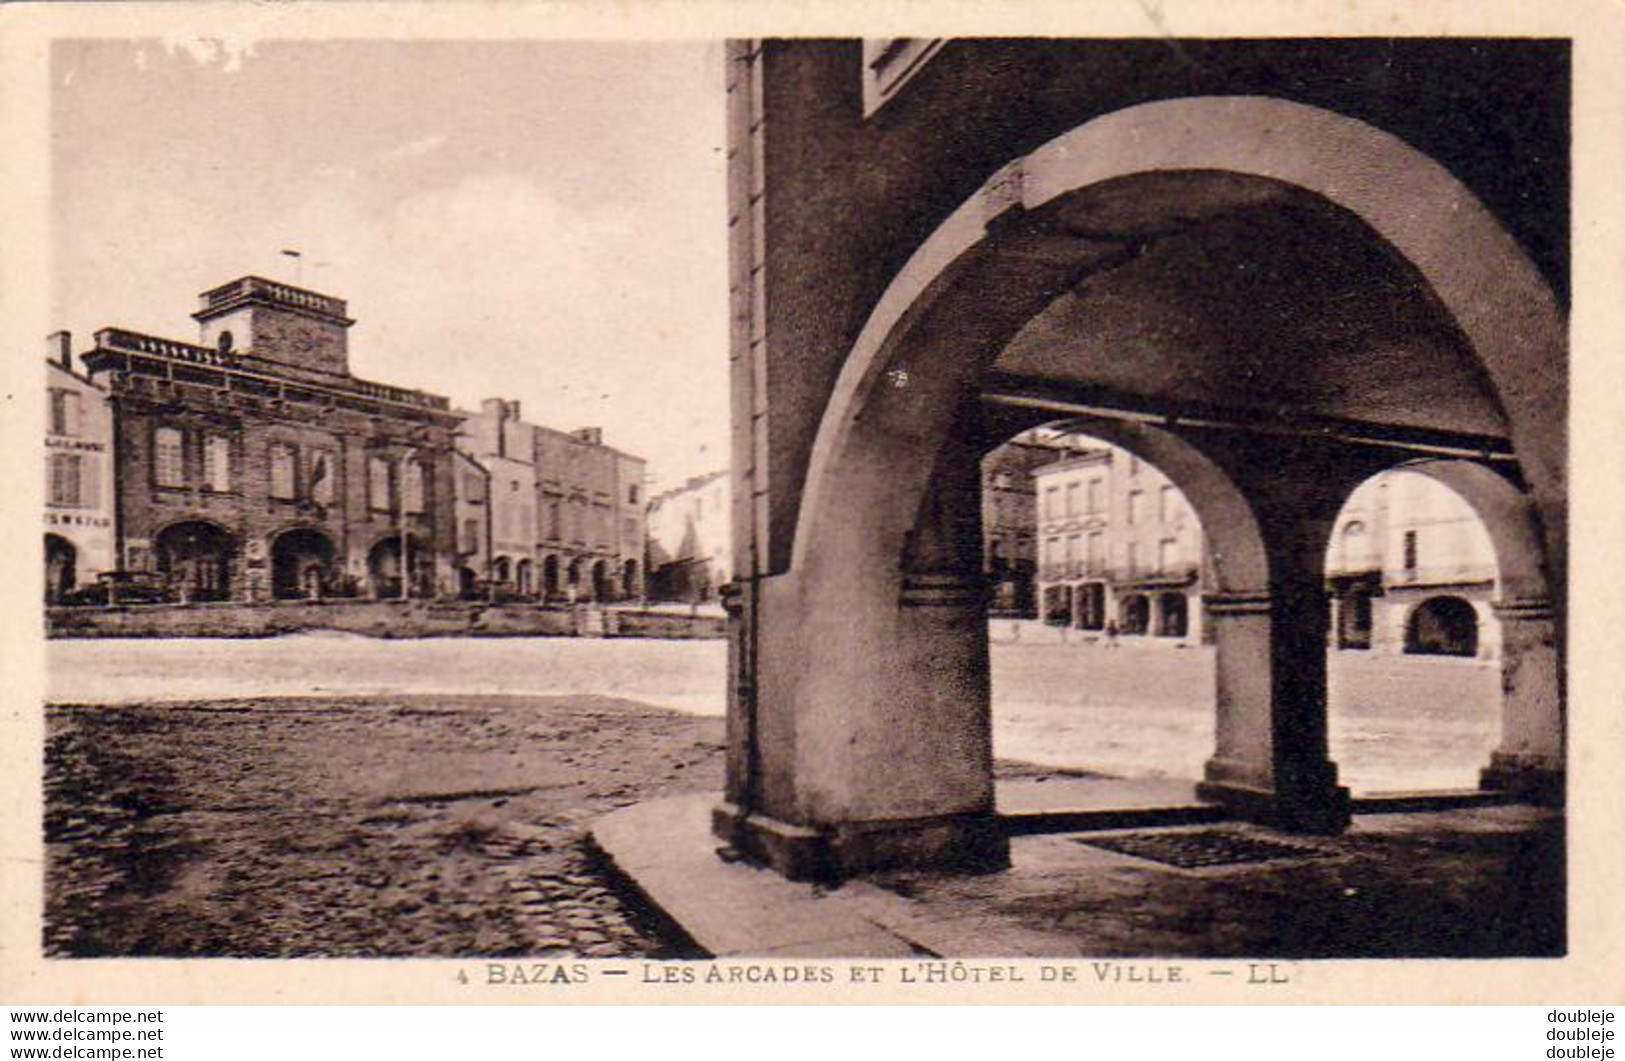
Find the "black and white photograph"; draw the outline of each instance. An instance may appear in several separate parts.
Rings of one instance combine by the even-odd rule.
[[[38,304],[49,318],[7,356],[13,407],[37,407],[13,447],[21,472],[5,513],[17,572],[7,625],[30,636],[42,695],[17,681],[6,711],[33,789],[5,808],[39,898],[7,926],[56,984],[128,961],[375,959],[382,969],[445,968],[476,989],[572,981],[634,1003],[694,984],[854,993],[859,960],[891,989],[1121,987],[1162,1002],[1333,1001],[1339,959],[1393,971],[1392,992],[1447,995],[1452,979],[1532,967],[1582,985],[1596,971],[1595,894],[1621,884],[1621,847],[1571,823],[1614,813],[1596,775],[1620,755],[1616,694],[1579,684],[1572,598],[1618,577],[1580,565],[1568,494],[1585,460],[1569,351],[1576,283],[1579,54],[1574,33],[1183,33],[1147,5],[1135,33],[842,34],[447,32],[312,35],[266,11],[147,31],[57,32],[40,46]],[[1569,703],[1599,715],[1592,744],[1573,739]]]

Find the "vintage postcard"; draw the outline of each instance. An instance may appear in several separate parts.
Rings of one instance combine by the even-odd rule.
[[[6,500],[3,1000],[8,1003],[256,1002],[1625,1003],[1618,658],[1619,374],[1625,16],[1602,0],[1547,6],[1101,3],[1044,6],[437,4],[12,5],[0,13],[6,432],[16,471]]]

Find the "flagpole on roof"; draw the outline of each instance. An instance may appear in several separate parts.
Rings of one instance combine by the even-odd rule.
[[[281,254],[285,257],[292,258],[294,261],[296,277],[295,282],[296,286],[303,287],[303,279],[302,275],[303,265],[302,252],[292,249],[282,249]]]

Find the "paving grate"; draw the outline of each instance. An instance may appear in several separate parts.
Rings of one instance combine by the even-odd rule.
[[[1262,838],[1228,830],[1205,830],[1193,832],[1167,833],[1141,833],[1077,838],[1078,843],[1185,869],[1195,869],[1280,860],[1330,857],[1332,852],[1308,845]]]

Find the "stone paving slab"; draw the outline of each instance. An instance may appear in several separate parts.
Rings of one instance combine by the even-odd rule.
[[[596,821],[591,834],[603,853],[652,905],[689,932],[696,945],[714,956],[923,957],[945,958],[1154,956],[1385,957],[1536,955],[1562,953],[1561,816],[1535,807],[1488,807],[1360,818],[1348,835],[1314,840],[1318,857],[1183,870],[1077,842],[1102,833],[1014,836],[1010,871],[976,876],[893,873],[832,888],[792,883],[768,871],[720,860],[708,828],[713,796],[687,794],[625,808]],[[1272,835],[1259,827],[1235,823],[1221,827],[1243,834]]]

